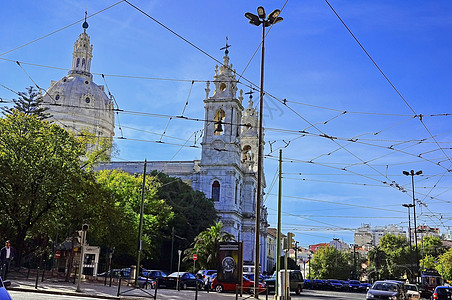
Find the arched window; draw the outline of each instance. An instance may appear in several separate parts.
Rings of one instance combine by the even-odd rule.
[[[77,69],[79,66],[80,62],[80,58],[77,58],[76,65]]]
[[[219,201],[220,199],[220,184],[219,182],[215,180],[212,185],[212,199],[215,201]]]
[[[82,61],[82,68],[86,67],[85,66],[85,58],[83,58]]]

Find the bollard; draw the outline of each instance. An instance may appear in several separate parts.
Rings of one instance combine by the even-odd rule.
[[[198,281],[196,281],[195,286],[195,300],[199,299],[198,298],[198,284],[199,286]]]
[[[44,264],[41,280],[41,282],[44,282],[45,274],[46,264],[45,266],[45,262],[44,260]]]
[[[118,289],[117,293],[117,297],[119,297],[120,293],[121,283],[122,276],[119,274]]]
[[[110,277],[109,286],[110,288],[112,284],[112,272],[110,269],[110,275],[109,273]]]
[[[268,300],[269,292],[269,290],[267,286],[266,288],[266,300]]]
[[[236,283],[236,300],[238,300],[238,286]]]
[[[106,286],[107,280],[107,274],[105,274],[104,281],[104,286]]]
[[[154,300],[158,299],[157,298],[158,283],[158,278],[156,278],[155,288],[154,295]]]
[[[36,290],[38,286],[39,276],[39,264],[37,267],[37,271],[35,284],[35,288]]]
[[[27,279],[29,279],[30,271],[30,266],[28,265]]]

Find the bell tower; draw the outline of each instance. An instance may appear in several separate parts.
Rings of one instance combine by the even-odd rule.
[[[243,93],[241,89],[237,98],[237,81],[235,73],[229,61],[227,45],[222,66],[215,66],[215,73],[213,83],[214,90],[210,97],[211,83],[207,81],[206,90],[206,97],[204,101],[205,114],[204,129],[204,134],[202,142],[202,151],[200,163],[200,176],[199,180],[200,190],[204,192],[206,196],[213,199],[220,219],[224,225],[224,230],[240,238],[242,220],[241,213],[243,176],[241,166],[241,152],[240,137],[243,106],[242,107]]]

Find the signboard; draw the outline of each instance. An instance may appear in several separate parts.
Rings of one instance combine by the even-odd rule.
[[[193,254],[193,260],[196,261],[197,259],[197,254]]]
[[[60,258],[61,254],[61,251],[59,250],[58,249],[55,253],[55,258]]]
[[[219,244],[218,248],[217,275],[217,279],[219,282],[240,284],[241,280],[243,264],[242,242],[225,242]]]

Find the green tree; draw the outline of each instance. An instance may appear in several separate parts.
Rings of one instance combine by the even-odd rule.
[[[188,261],[192,258],[193,254],[197,254],[198,258],[197,262],[199,269],[217,269],[217,258],[218,246],[220,242],[224,242],[235,241],[235,237],[231,234],[227,232],[223,231],[223,224],[219,222],[203,231],[195,238],[194,244],[192,248],[189,248],[184,251],[184,261]]]
[[[92,219],[96,224],[95,228],[97,243],[102,245],[106,245],[110,248],[115,246],[118,253],[126,253],[134,258],[138,249],[138,236],[139,216],[141,203],[142,183],[143,178],[142,175],[134,176],[120,170],[104,170],[95,173],[96,181],[100,186],[101,192],[97,195],[103,195],[103,205],[91,212],[96,215]],[[161,183],[153,176],[147,175],[146,178],[143,221],[143,251],[148,259],[157,258],[157,252],[160,248],[160,244],[162,240],[161,232],[167,228],[174,215],[170,206],[157,195],[158,187]]]
[[[151,263],[155,267],[166,269],[177,265],[177,249],[183,250],[189,248],[198,234],[215,224],[217,220],[217,215],[214,203],[211,199],[206,198],[205,194],[199,191],[194,191],[192,187],[184,182],[179,178],[172,177],[160,172],[154,171],[150,174],[157,178],[161,184],[157,191],[158,198],[163,199],[172,207],[174,213],[174,217],[168,226],[168,230],[164,230],[161,234],[166,240],[161,247],[160,259]],[[174,228],[174,239],[172,248],[172,228]],[[173,255],[167,251],[173,249]],[[171,257],[174,257],[171,264]]]
[[[376,279],[387,277],[388,272],[386,268],[387,265],[386,260],[387,256],[385,252],[385,251],[382,250],[380,246],[377,246],[370,250],[368,254],[370,263],[369,271],[368,274],[372,273],[376,275]]]
[[[59,126],[42,121],[34,114],[29,115],[15,111],[0,120],[0,175],[0,228],[0,232],[3,238],[8,238],[13,240],[19,256],[24,247],[25,240],[33,233],[46,231],[46,227],[56,210],[63,214],[65,209],[76,201],[85,180],[85,172],[80,167],[81,148],[73,136]]]
[[[445,280],[451,281],[452,279],[452,249],[451,247],[448,251],[440,255],[439,258],[436,268],[440,274],[443,278]]]
[[[324,278],[346,279],[350,278],[353,270],[353,257],[349,252],[341,251],[331,246],[327,246],[319,249],[313,256],[310,263],[311,273],[311,277],[315,278],[319,278],[326,279]]]
[[[382,267],[382,271],[387,271],[390,278],[402,278],[403,275],[412,276],[413,272],[414,272],[416,263],[415,259],[416,255],[410,251],[410,248],[406,236],[400,235],[385,234],[380,240],[380,246],[381,250],[385,252],[385,257],[386,257],[384,265]]]
[[[13,99],[14,105],[12,108],[2,107],[3,113],[4,115],[13,114],[14,110],[28,115],[32,115],[36,116],[39,120],[44,120],[52,116],[46,112],[49,108],[42,106],[43,98],[41,94],[32,86],[31,86],[26,89],[26,92],[19,92],[18,95],[19,95],[18,99]]]
[[[429,256],[435,257],[436,258],[443,254],[446,250],[440,238],[438,237],[428,236],[426,236],[422,239],[421,244],[422,254],[424,257]]]

